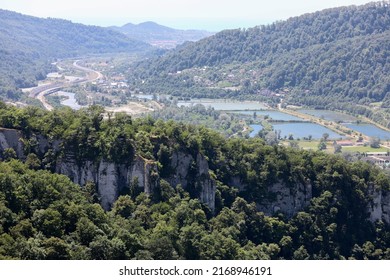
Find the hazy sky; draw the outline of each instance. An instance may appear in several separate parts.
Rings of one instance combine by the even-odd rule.
[[[212,31],[218,31],[223,29],[243,27],[252,27],[256,25],[265,24],[295,16],[328,8],[349,5],[358,5],[370,2],[366,0],[103,0],[0,0],[0,9],[12,10],[25,14],[41,17],[51,17],[67,19],[76,22],[104,26],[117,25],[119,26],[129,22],[138,23],[145,21],[152,21],[175,28],[188,29],[204,29]]]

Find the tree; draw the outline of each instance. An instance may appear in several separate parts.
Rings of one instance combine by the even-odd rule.
[[[179,235],[182,253],[185,258],[190,260],[193,259],[193,260],[200,259],[201,249],[201,241],[202,239],[207,233],[204,228],[204,227],[196,223],[191,224],[182,228],[181,227],[180,237]]]
[[[139,181],[138,177],[134,177],[131,182],[129,188],[129,194],[132,199],[134,199],[140,194],[141,190],[140,191]]]
[[[112,245],[110,240],[104,235],[99,235],[94,238],[92,242],[90,242],[89,247],[91,250],[91,254],[94,259],[99,260],[107,260],[112,259],[113,251]]]
[[[164,179],[160,179],[160,183],[158,188],[157,186],[154,190],[156,198],[156,201],[161,201],[165,202],[169,200],[171,198],[175,196],[175,191],[173,187],[165,180]]]
[[[380,138],[376,137],[372,137],[371,139],[370,137],[370,147],[375,148],[380,148],[381,143]]]
[[[77,236],[81,244],[86,245],[88,246],[90,242],[92,242],[96,236],[102,234],[102,233],[97,226],[92,223],[88,218],[84,217],[82,217],[77,224],[76,229]]]
[[[341,153],[342,151],[342,146],[338,144],[337,144],[335,145],[334,146],[334,153],[336,154],[337,153]]]
[[[64,260],[69,259],[69,252],[70,246],[63,240],[59,238],[55,237],[51,237],[43,241],[43,246],[45,249],[45,258],[49,260]]]
[[[293,259],[296,260],[308,260],[310,256],[309,255],[305,247],[305,246],[301,245],[298,249],[294,251],[293,255]]]
[[[326,150],[327,148],[326,142],[324,141],[320,141],[319,145],[318,146],[318,150],[322,151],[320,150]]]
[[[35,227],[40,231],[47,236],[50,236],[61,237],[63,233],[63,228],[62,217],[60,213],[56,210],[49,208],[47,209],[42,209],[36,210],[33,214],[32,220]]]
[[[265,136],[265,140],[268,145],[276,145],[278,142],[276,133],[272,131],[268,132]]]
[[[323,133],[322,138],[325,142],[328,140],[329,136],[329,134],[327,133]]]
[[[41,162],[37,155],[33,153],[31,153],[27,155],[26,162],[25,162],[27,166],[31,169],[38,170],[40,168],[41,164]]]
[[[298,149],[300,148],[298,142],[296,141],[289,141],[289,144],[291,148]]]
[[[130,196],[126,195],[127,196],[120,196],[114,204],[112,211],[115,215],[119,215],[125,218],[127,218],[131,217],[131,216],[134,211],[136,207]]]
[[[3,156],[5,160],[17,159],[17,155],[14,149],[12,148],[6,148],[3,153]]]

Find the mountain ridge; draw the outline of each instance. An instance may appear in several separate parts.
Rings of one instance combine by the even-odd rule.
[[[383,102],[383,106],[388,106],[388,96],[390,92],[390,81],[386,73],[390,73],[390,35],[390,6],[388,1],[357,6],[334,8],[308,14],[267,25],[246,29],[225,30],[212,36],[169,52],[157,59],[153,59],[139,63],[129,77],[135,81],[142,80],[141,88],[145,91],[156,91],[188,98],[195,97],[236,97],[245,96],[253,98],[262,98],[262,92],[270,92],[283,96],[285,104],[312,106],[318,108],[338,109],[369,116],[377,114],[369,108],[370,103]],[[375,120],[389,128],[390,111],[386,110],[386,115],[376,115]],[[274,103],[279,103],[281,99],[275,98]],[[229,87],[219,87],[220,83]],[[363,105],[359,109],[354,105]]]
[[[215,33],[209,31],[192,29],[186,30],[182,30],[169,27],[162,25],[152,21],[148,21],[137,24],[128,23],[120,27],[114,26],[109,27],[110,29],[121,32],[129,37],[163,48],[173,48],[187,41],[197,41],[206,37],[213,35]]]
[[[96,53],[109,53],[143,51],[153,48],[145,43],[131,39],[120,33],[100,27],[94,26],[89,26],[61,19],[46,18],[47,19],[30,16],[6,10],[0,10],[0,59],[2,62],[0,68],[0,73],[3,77],[0,81],[0,96],[16,99],[21,95],[17,92],[17,88],[34,86],[36,81],[45,77],[50,68],[50,63],[54,59],[64,58]]]

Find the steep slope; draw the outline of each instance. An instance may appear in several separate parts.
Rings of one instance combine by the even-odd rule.
[[[130,39],[120,33],[100,27],[77,24],[65,20],[57,19],[45,19],[28,16],[4,10],[0,10],[0,72],[1,76],[0,83],[0,95],[11,98],[16,97],[14,89],[33,85],[36,80],[44,77],[50,61],[55,58],[59,58],[79,56],[88,54],[126,52],[131,52],[144,50],[150,48],[149,44]]]
[[[363,162],[348,162],[337,156],[276,146],[267,146],[261,139],[226,139],[214,132],[201,127],[145,119],[135,119],[119,113],[114,118],[104,119],[101,107],[92,107],[75,112],[67,108],[50,112],[31,107],[23,109],[6,106],[0,102],[0,259],[13,258],[40,259],[44,258],[105,259],[109,258],[200,259],[338,259],[354,258],[363,259],[389,259],[390,179],[380,169]],[[110,213],[104,212],[98,202]]]
[[[202,30],[180,30],[160,25],[154,22],[146,22],[135,25],[131,23],[129,23],[121,27],[109,27],[112,29],[121,32],[125,34],[130,38],[149,43],[149,44],[163,48],[172,48],[187,41],[197,41],[206,37],[213,35],[214,33]]]
[[[294,93],[288,97],[294,102],[310,102],[322,107],[332,102],[358,102],[365,103],[382,101],[390,92],[390,81],[387,74],[390,70],[390,7],[388,1],[359,6],[354,6],[330,9],[289,19],[266,26],[261,26],[244,30],[227,30],[195,43],[189,44],[158,59],[145,62],[139,65],[139,76],[143,80],[144,87],[152,87],[164,80],[164,87],[169,89],[168,80],[175,84],[173,88],[178,88],[181,81],[186,80],[184,87],[200,86],[215,88],[220,82],[229,81],[240,94],[259,94],[265,89],[282,93],[286,88]],[[198,76],[207,80],[203,85],[195,82],[192,76]],[[205,70],[209,76],[202,75],[198,68],[212,67]],[[163,88],[156,89],[164,92]],[[179,70],[183,76],[178,75]]]

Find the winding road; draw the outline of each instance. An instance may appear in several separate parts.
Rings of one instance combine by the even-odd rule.
[[[78,64],[80,61],[81,60],[76,60],[75,62],[74,60],[73,66],[77,69],[83,71],[87,73],[87,82],[90,82],[98,80],[102,78],[103,78],[103,74],[101,72],[82,66],[78,65]]]
[[[73,61],[73,67],[86,73],[86,77],[84,78],[76,79],[75,81],[63,82],[57,82],[43,85],[33,88],[30,92],[29,97],[38,99],[42,103],[45,108],[50,111],[54,109],[53,106],[48,103],[45,96],[58,91],[64,88],[71,87],[72,85],[79,84],[87,82],[92,82],[103,78],[103,74],[98,71],[79,65],[80,60]]]

